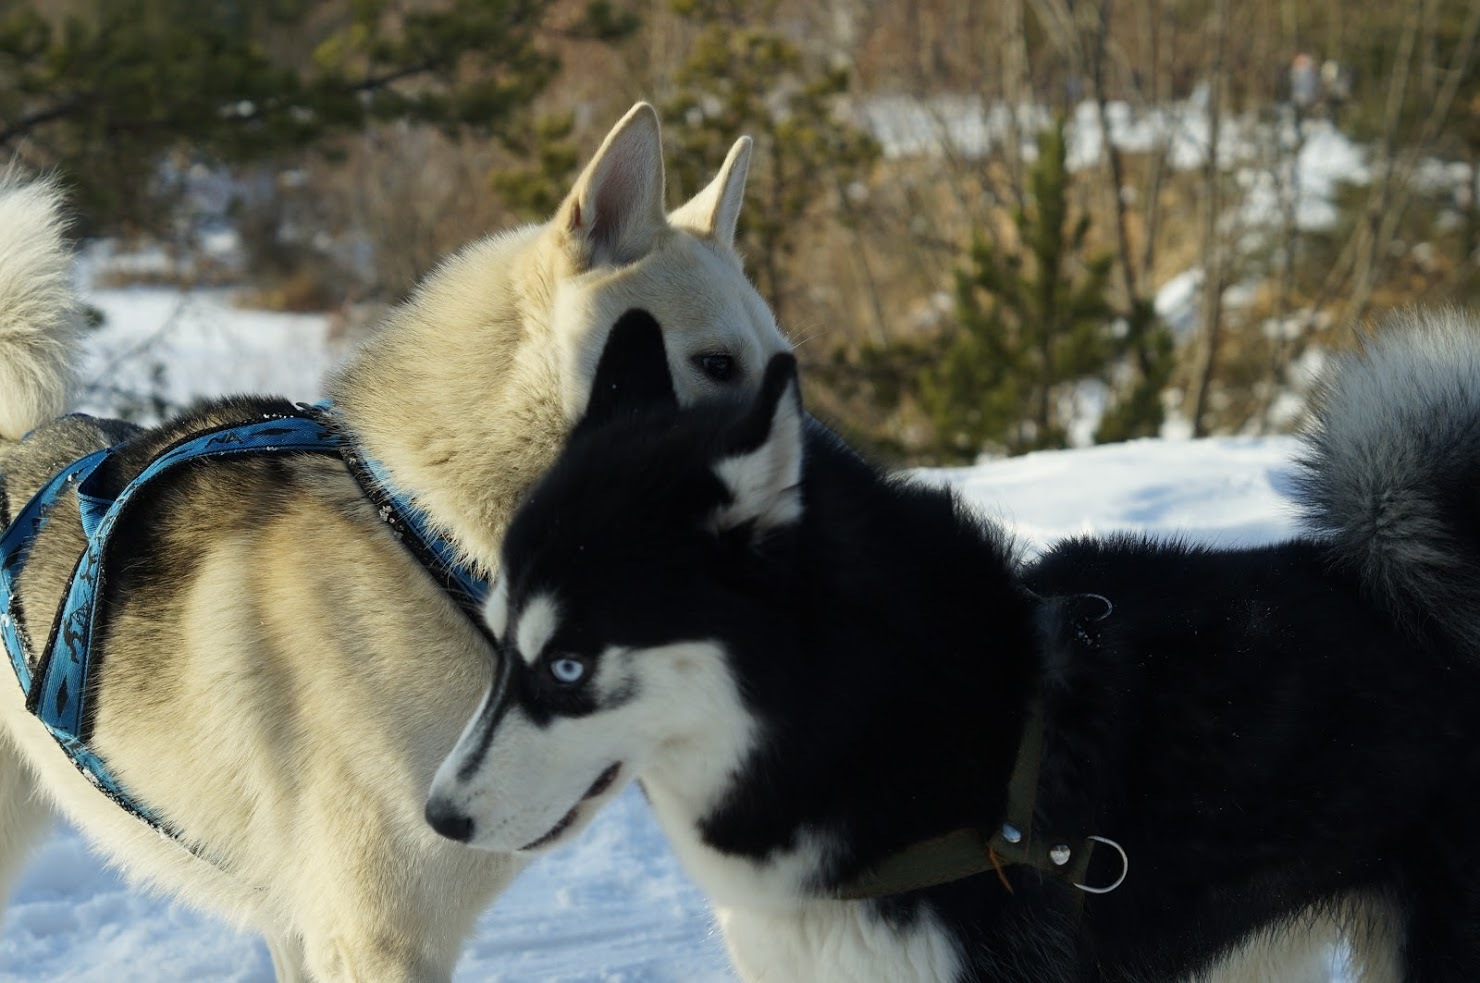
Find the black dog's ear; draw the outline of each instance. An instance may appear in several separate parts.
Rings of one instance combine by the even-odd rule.
[[[713,516],[713,527],[724,530],[751,523],[757,531],[795,523],[802,515],[801,479],[803,466],[805,423],[795,357],[787,353],[771,357],[758,393],[748,413],[738,423],[725,440],[725,455],[714,464],[714,471],[730,492],[730,501]]]
[[[586,411],[578,426],[583,429],[602,425],[624,414],[651,409],[677,408],[677,399],[669,369],[661,327],[653,316],[644,310],[632,309],[623,314],[610,331],[596,370]]]

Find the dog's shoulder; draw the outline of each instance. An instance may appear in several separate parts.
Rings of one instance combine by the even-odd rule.
[[[61,470],[81,458],[96,451],[126,442],[145,431],[124,421],[74,414],[54,419],[38,427],[19,443],[0,442],[0,501],[4,503],[4,516],[12,515]]]
[[[118,527],[114,550],[149,551],[158,543],[192,537],[207,540],[232,532],[246,532],[269,525],[288,508],[312,508],[319,504],[340,513],[352,503],[359,503],[368,516],[372,511],[337,453],[275,453],[193,461],[160,474],[151,479],[148,506]],[[134,434],[114,451],[103,480],[116,491],[138,476],[158,455],[183,440],[215,430],[301,414],[293,402],[278,397],[232,396],[200,402],[163,424]]]
[[[337,454],[285,454],[195,461],[159,474],[115,525],[109,546],[109,557],[128,557],[127,563],[111,563],[114,588],[136,586],[156,597],[182,585],[196,563],[212,555],[217,543],[234,535],[261,536],[286,512],[316,511],[326,522],[356,511],[363,525],[374,526],[375,516]],[[41,426],[24,443],[6,446],[5,479],[12,512],[64,467],[98,449],[114,449],[95,474],[97,492],[115,496],[163,451],[189,437],[237,423],[250,423],[297,412],[290,401],[270,397],[238,396],[200,402],[158,426],[142,428],[127,423],[78,415],[60,418]],[[39,534],[19,583],[20,597],[31,611],[51,613],[87,543],[74,495],[60,497]]]
[[[229,396],[199,401],[160,425],[144,429],[135,428],[116,448],[110,459],[110,467],[114,468],[118,480],[129,481],[145,468],[153,458],[175,443],[198,434],[234,424],[256,422],[266,418],[297,414],[295,404],[283,398],[263,396]]]

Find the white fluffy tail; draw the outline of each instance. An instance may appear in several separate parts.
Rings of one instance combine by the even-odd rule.
[[[1361,351],[1335,356],[1316,392],[1316,411],[1304,439],[1300,476],[1307,528],[1327,539],[1334,562],[1357,573],[1369,594],[1417,632],[1439,631],[1480,657],[1480,416],[1480,319],[1454,311],[1427,311],[1398,316],[1383,331],[1365,339]]]
[[[72,378],[78,307],[71,280],[71,256],[64,237],[63,196],[51,181],[24,182],[0,168],[0,439],[17,440],[34,427],[64,411]]]

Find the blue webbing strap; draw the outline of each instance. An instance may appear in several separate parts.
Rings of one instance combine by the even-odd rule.
[[[27,694],[27,704],[82,773],[120,807],[167,835],[177,836],[159,816],[128,793],[86,742],[88,683],[98,604],[102,595],[102,577],[112,529],[137,492],[167,470],[191,460],[244,454],[301,451],[337,454],[338,444],[320,422],[303,418],[269,418],[207,432],[179,442],[158,456],[116,497],[100,486],[98,467],[113,450],[95,451],[56,476],[21,510],[0,539],[0,624],[5,632],[3,640],[19,682]],[[16,578],[24,567],[34,541],[56,503],[69,487],[75,487],[87,546],[72,575],[61,613],[52,626],[49,641],[40,655],[34,678],[28,670],[25,645],[12,610]]]
[[[89,676],[111,531],[138,493],[165,472],[193,460],[247,455],[302,452],[340,455],[383,521],[480,628],[475,609],[487,592],[487,582],[461,561],[456,547],[434,529],[424,512],[397,493],[380,464],[361,455],[327,404],[300,406],[303,416],[267,416],[260,420],[231,424],[185,438],[160,453],[117,495],[102,487],[97,470],[115,448],[93,452],[54,477],[16,515],[0,536],[0,635],[29,706],[83,774],[124,809],[167,835],[176,836],[158,816],[129,795],[87,745],[91,723],[88,713]],[[63,605],[33,676],[28,665],[26,640],[13,612],[16,583],[36,538],[57,502],[70,486],[75,488],[87,545],[72,574]]]
[[[66,489],[88,475],[108,454],[108,450],[99,450],[81,459],[54,477],[18,512],[0,537],[0,640],[4,645],[22,689],[29,693],[31,685],[31,676],[26,654],[27,649],[20,626],[14,615],[13,606],[17,580],[28,559],[33,542],[48,520],[56,501]]]
[[[388,506],[391,512],[381,511],[381,519],[392,527],[439,583],[474,619],[476,624],[482,624],[477,610],[489,592],[488,581],[474,573],[460,558],[460,552],[452,541],[435,531],[425,513],[396,492],[395,487],[379,461],[351,454],[346,459],[353,472],[361,466],[368,475],[354,474],[374,504]],[[401,535],[403,525],[410,536]]]
[[[462,560],[460,551],[454,542],[438,531],[424,511],[398,492],[395,483],[380,462],[362,453],[348,432],[341,434],[343,457],[348,468],[366,496],[376,506],[379,517],[480,629],[484,626],[478,610],[489,591],[488,581]],[[334,421],[334,426],[340,427],[340,418],[333,415],[333,401],[326,399],[309,407]]]
[[[90,475],[78,484],[89,542],[74,572],[62,610],[28,700],[31,710],[58,736],[85,741],[89,692],[87,680],[97,626],[96,612],[102,596],[103,564],[115,523],[139,493],[166,472],[189,461],[261,453],[313,452],[338,454],[338,442],[328,428],[314,418],[284,417],[237,425],[185,439],[159,455],[113,499]]]

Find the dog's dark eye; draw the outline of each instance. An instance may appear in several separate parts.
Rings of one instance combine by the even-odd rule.
[[[738,374],[738,369],[735,359],[731,355],[724,353],[707,353],[694,356],[693,362],[705,375],[716,382],[727,383],[734,381]]]
[[[570,686],[579,683],[586,676],[587,666],[583,661],[573,658],[565,657],[552,660],[548,666],[549,674],[560,684]]]

